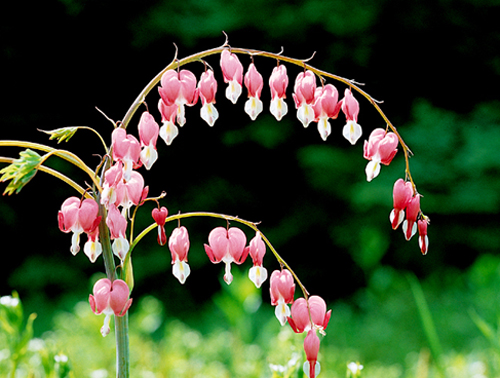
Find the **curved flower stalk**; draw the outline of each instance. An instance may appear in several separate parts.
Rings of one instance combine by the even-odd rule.
[[[419,230],[419,247],[424,255],[428,250],[427,227],[430,219],[420,210],[420,197],[410,173],[408,158],[411,152],[397,131],[384,114],[376,101],[352,81],[312,67],[305,61],[263,51],[230,47],[226,42],[223,46],[198,53],[182,59],[176,58],[144,88],[129,109],[121,122],[115,123],[106,157],[95,171],[90,170],[75,154],[41,145],[16,141],[0,141],[0,146],[15,146],[45,151],[47,155],[41,156],[30,150],[24,151],[18,160],[1,159],[12,163],[1,171],[0,181],[10,181],[6,193],[18,192],[40,170],[52,173],[42,164],[49,156],[58,156],[81,168],[91,177],[92,187],[85,190],[62,175],[55,174],[80,192],[82,198],[71,197],[64,202],[58,215],[59,228],[64,232],[73,232],[71,252],[76,254],[80,248],[79,239],[82,232],[89,236],[83,250],[92,262],[103,256],[107,279],[98,281],[89,300],[95,314],[106,313],[106,318],[102,330],[103,336],[109,333],[109,318],[114,314],[117,345],[117,377],[129,377],[128,359],[127,312],[132,302],[129,296],[134,285],[131,255],[138,243],[147,233],[156,229],[158,244],[168,244],[172,260],[172,272],[182,285],[192,272],[186,260],[190,244],[187,228],[179,225],[167,240],[165,226],[167,222],[197,216],[225,219],[228,227],[216,227],[209,233],[205,251],[212,264],[225,263],[224,281],[228,284],[232,283],[231,263],[243,264],[249,254],[253,260],[248,275],[258,288],[268,279],[263,260],[267,245],[282,268],[271,273],[269,282],[272,305],[276,306],[275,313],[282,326],[288,321],[295,333],[306,333],[304,348],[306,355],[304,371],[311,378],[319,373],[318,355],[320,342],[317,332],[323,334],[331,315],[321,297],[310,296],[297,276],[254,223],[223,214],[199,212],[172,215],[153,198],[147,198],[149,190],[139,169],[150,169],[159,158],[156,146],[158,135],[170,146],[179,133],[178,127],[186,123],[185,106],[194,106],[201,97],[200,117],[212,127],[220,114],[214,107],[217,84],[213,70],[206,68],[198,83],[193,73],[180,67],[220,53],[220,65],[226,88],[226,97],[233,103],[237,102],[244,84],[248,91],[245,111],[253,121],[264,110],[260,98],[265,80],[254,64],[254,58],[272,58],[278,61],[268,81],[271,94],[270,113],[279,121],[287,114],[286,93],[288,86],[287,64],[300,67],[301,72],[297,75],[292,96],[297,110],[297,119],[306,128],[312,121],[317,122],[320,136],[325,142],[332,132],[330,121],[336,119],[341,109],[347,120],[341,134],[353,145],[361,136],[362,130],[358,122],[359,104],[354,95],[354,91],[366,98],[378,111],[387,125],[386,129],[375,129],[363,147],[363,157],[369,160],[365,171],[369,182],[379,174],[381,164],[390,164],[400,145],[405,158],[405,180],[399,179],[393,187],[394,208],[390,216],[391,227],[395,229],[401,224],[405,238],[409,240]],[[127,131],[132,118],[151,91],[157,87],[160,98],[156,99],[162,126],[158,126],[153,113],[143,112],[137,127],[138,138]],[[134,237],[134,219],[138,208],[147,200],[155,200],[158,205],[152,212],[154,223]],[[71,138],[76,130],[72,128],[53,130],[50,134],[60,142]],[[229,221],[245,224],[256,233],[248,246],[246,235],[241,229],[229,226]],[[251,55],[252,61],[245,75],[238,54]],[[339,101],[338,90],[327,79],[345,84],[344,98]],[[294,300],[295,284],[300,287],[305,297]],[[321,82],[321,88],[316,85],[317,77]]]

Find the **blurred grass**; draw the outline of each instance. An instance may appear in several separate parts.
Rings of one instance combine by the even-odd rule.
[[[500,308],[498,299],[500,282],[500,257],[484,254],[465,274],[450,270],[445,274],[429,277],[421,282],[389,267],[380,267],[375,270],[367,286],[348,299],[329,304],[333,315],[320,349],[321,377],[345,377],[348,362],[358,361],[364,366],[361,377],[471,377],[475,378],[499,376],[500,371],[499,336]],[[261,294],[244,275],[235,270],[235,281],[198,308],[197,315],[189,319],[178,319],[165,315],[170,304],[148,295],[137,298],[130,316],[132,377],[302,377],[303,351],[303,336],[294,334],[288,326],[281,327],[275,318],[271,306],[261,301]],[[20,374],[35,371],[32,376],[43,377],[41,351],[49,349],[53,358],[65,355],[75,377],[105,378],[114,376],[114,340],[112,335],[103,339],[99,332],[104,317],[92,314],[87,302],[77,302],[70,311],[59,311],[53,318],[53,329],[30,342],[27,353],[19,365]],[[431,316],[435,329],[433,342],[439,342],[442,350],[439,354],[443,369],[437,365],[422,323]],[[0,338],[0,373],[8,372],[10,364],[7,337],[4,332]],[[426,304],[425,317],[419,316],[423,300]]]

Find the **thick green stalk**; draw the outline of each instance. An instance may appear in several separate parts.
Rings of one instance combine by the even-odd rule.
[[[116,378],[129,378],[129,353],[128,330],[128,311],[123,317],[115,316],[116,358]],[[99,215],[102,216],[102,220],[99,226],[99,236],[103,251],[103,256],[107,278],[112,281],[116,279],[116,267],[112,250],[109,230],[106,224],[105,220],[107,216],[107,212],[104,206],[100,204],[99,209]],[[100,201],[98,197],[96,201]]]
[[[129,348],[128,325],[128,312],[122,317],[115,316],[115,328],[116,350],[116,378],[130,378],[129,363],[130,360],[129,355]]]

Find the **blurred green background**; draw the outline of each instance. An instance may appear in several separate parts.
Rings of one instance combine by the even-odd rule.
[[[92,126],[108,139],[112,126],[94,107],[118,121],[141,90],[173,57],[176,43],[180,57],[224,44],[224,30],[232,46],[279,52],[283,48],[284,55],[305,59],[316,53],[310,65],[361,83],[375,99],[385,101],[381,106],[415,155],[410,161],[412,174],[422,198],[422,211],[431,218],[429,255],[422,257],[416,237],[407,243],[400,230],[392,231],[388,219],[392,206],[392,184],[405,173],[402,153],[370,184],[365,180],[362,142],[375,127],[386,127],[381,117],[361,95],[359,121],[365,134],[354,148],[342,138],[343,116],[332,123],[333,133],[324,143],[313,126],[305,130],[296,118],[291,95],[297,68],[289,66],[288,115],[278,124],[266,109],[253,123],[243,111],[243,96],[235,106],[226,101],[218,57],[207,58],[220,84],[216,105],[222,115],[212,129],[199,118],[199,105],[187,109],[187,122],[170,148],[159,139],[159,160],[150,172],[142,171],[152,195],[168,192],[164,202],[171,213],[205,210],[235,215],[261,223],[261,229],[313,294],[322,295],[334,310],[326,342],[330,347],[321,360],[335,359],[345,372],[346,359],[361,359],[375,376],[377,365],[386,366],[382,376],[413,376],[429,345],[407,277],[409,271],[421,280],[447,359],[462,358],[468,365],[481,360],[491,374],[499,371],[494,349],[475,324],[473,313],[490,323],[498,322],[500,173],[500,103],[497,95],[500,82],[500,2],[492,0],[422,1],[377,0],[325,1],[111,1],[46,0],[13,3],[1,23],[2,98],[1,110],[2,139],[20,139],[56,145],[38,131],[73,125]],[[93,266],[82,252],[75,257],[69,253],[70,236],[58,231],[56,215],[61,203],[75,192],[51,178],[40,173],[19,195],[0,198],[0,229],[4,259],[0,267],[1,296],[18,290],[27,313],[36,312],[35,337],[62,327],[61,312],[75,313],[75,304],[85,300],[103,266],[100,259]],[[210,219],[183,220],[191,235],[190,265],[193,273],[182,287],[171,274],[169,250],[157,246],[155,235],[149,235],[134,255],[136,282],[133,298],[149,298],[159,306],[164,324],[181,318],[182,325],[209,334],[215,329],[242,331],[241,342],[266,344],[270,339],[257,339],[264,332],[253,310],[238,312],[237,305],[246,302],[221,281],[223,267],[210,264],[202,248],[211,229],[224,223]],[[61,147],[76,152],[91,167],[97,166],[102,149],[93,134],[81,132]],[[266,81],[262,97],[264,104],[271,100],[267,80],[275,61],[256,57],[254,62]],[[55,159],[48,162],[82,184],[85,178],[73,168]],[[262,290],[262,316],[272,316],[267,283]],[[151,205],[144,205],[136,230],[151,223]],[[156,91],[146,101],[159,123]],[[269,253],[264,262],[270,272],[279,266]],[[18,150],[2,148],[1,156],[17,156]],[[204,65],[194,64],[188,67],[199,77]],[[243,281],[250,265],[239,267]],[[251,59],[241,55],[245,68]],[[280,328],[272,326],[275,336]]]

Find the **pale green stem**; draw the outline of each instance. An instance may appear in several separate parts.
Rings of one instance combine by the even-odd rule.
[[[129,378],[129,353],[128,330],[128,311],[123,317],[115,316],[115,328],[116,350],[116,378]],[[107,215],[107,211],[103,205],[99,205],[99,215],[103,218],[99,225],[99,238],[102,246],[104,263],[107,277],[109,280],[113,281],[117,278],[116,271],[116,267],[111,245],[110,233],[105,221]],[[95,199],[99,203],[100,198]]]

